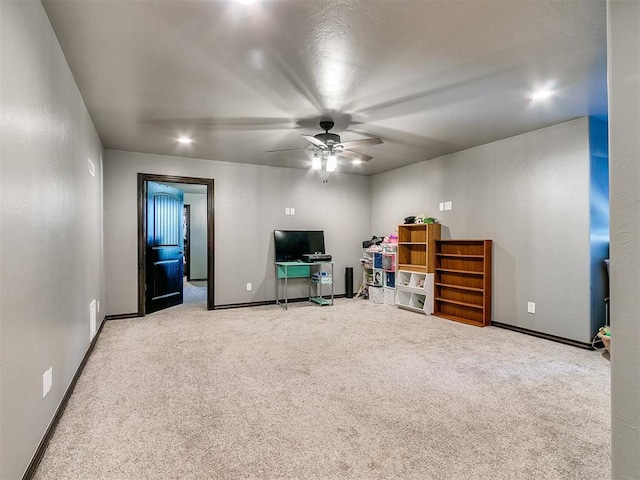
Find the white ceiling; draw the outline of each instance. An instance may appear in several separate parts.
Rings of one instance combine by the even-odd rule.
[[[360,167],[341,162],[339,171],[370,175],[587,115],[606,115],[606,6],[604,1],[440,0],[263,0],[255,5],[242,5],[230,0],[125,0],[42,0],[105,148],[264,165],[309,168],[310,162],[307,151],[272,153],[268,150],[304,148],[310,145],[299,135],[321,133],[317,123],[322,116],[332,116],[343,142],[378,135],[385,144],[357,149],[375,158]],[[553,87],[558,94],[536,104],[527,97],[540,86]],[[180,146],[175,138],[190,134],[195,143]]]

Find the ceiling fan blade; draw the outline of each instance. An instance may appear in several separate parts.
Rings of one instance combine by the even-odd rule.
[[[340,143],[334,145],[334,147],[341,147],[346,149],[357,148],[365,146],[381,144],[384,142],[381,139],[376,137],[377,138],[370,138],[358,140],[349,141]]]
[[[366,162],[372,159],[373,157],[368,155],[357,152],[350,150],[343,150],[339,151],[339,156],[341,156],[349,158],[353,160],[358,160],[362,162]]]
[[[321,148],[325,149],[329,147],[323,142],[311,135],[307,135],[303,134],[301,136],[305,138],[306,140],[320,148]]]

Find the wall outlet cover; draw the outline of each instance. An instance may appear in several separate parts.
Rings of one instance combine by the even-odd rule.
[[[252,285],[251,283],[247,283],[246,285],[246,289],[247,291],[251,291],[252,289]]]
[[[439,205],[439,211],[444,211],[444,202],[440,202]]]
[[[43,375],[43,398],[45,398],[47,394],[48,394],[52,387],[52,367],[50,367]]]
[[[528,302],[528,306],[527,309],[528,313],[533,314],[535,314],[535,303],[533,302]]]
[[[90,336],[89,341],[91,342],[97,332],[97,302],[96,298],[90,302],[89,307],[89,326]]]

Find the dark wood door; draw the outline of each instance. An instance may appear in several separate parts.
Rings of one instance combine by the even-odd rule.
[[[147,209],[146,284],[145,307],[146,313],[149,313],[183,303],[183,241],[183,215],[184,193],[176,188],[153,182],[147,182]]]

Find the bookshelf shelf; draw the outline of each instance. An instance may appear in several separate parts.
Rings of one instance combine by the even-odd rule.
[[[490,325],[491,319],[491,286],[492,240],[435,240],[435,251],[434,315],[471,325],[484,326]]]
[[[433,300],[434,260],[433,253],[435,245],[435,240],[440,238],[441,225],[436,223],[428,224],[404,224],[398,226],[398,263],[397,267],[395,304],[399,307],[418,312],[429,314],[433,313]]]

